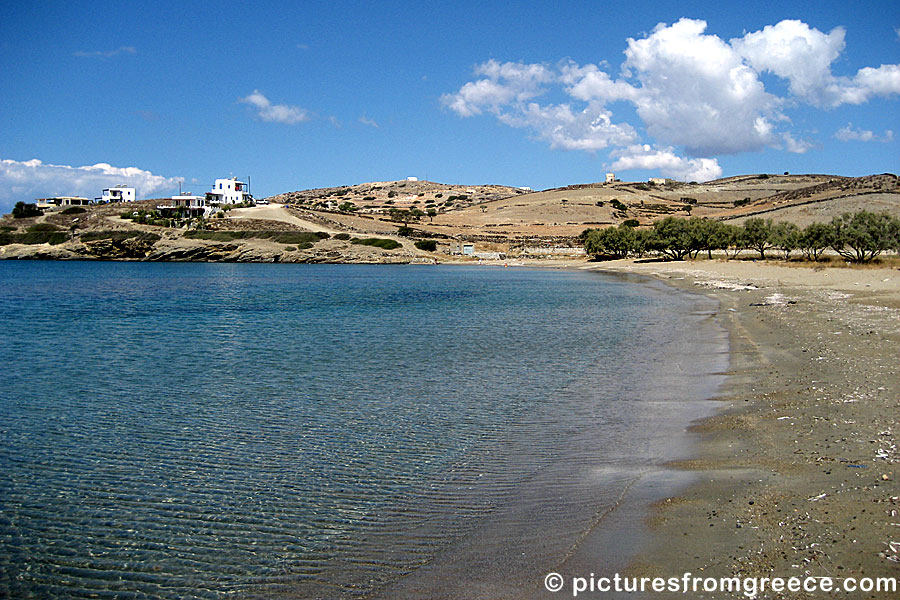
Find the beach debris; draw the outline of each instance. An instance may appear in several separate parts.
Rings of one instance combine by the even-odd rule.
[[[716,289],[719,289],[733,291],[749,291],[759,289],[757,286],[751,283],[742,284],[723,280],[712,279],[714,280],[695,280],[694,285]]]
[[[751,303],[750,306],[784,306],[797,304],[796,300],[788,298],[782,294],[776,292],[766,297],[763,302],[755,303]]]
[[[808,498],[807,500],[810,501],[815,502],[820,500],[826,497],[828,495],[825,493],[820,494],[820,495]]]

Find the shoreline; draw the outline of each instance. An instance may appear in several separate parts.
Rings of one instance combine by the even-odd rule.
[[[640,273],[719,300],[719,320],[729,331],[732,364],[718,400],[725,402],[723,410],[692,425],[697,441],[695,458],[669,464],[672,468],[697,474],[698,481],[678,495],[656,503],[647,519],[654,541],[628,566],[628,575],[673,577],[688,572],[705,577],[762,576],[898,577],[900,543],[900,487],[897,483],[900,379],[897,348],[900,341],[900,274],[894,269],[798,269],[780,265],[710,261],[635,264],[632,260],[584,267],[607,272]],[[785,593],[783,598],[804,598],[809,596]],[[890,597],[873,593],[864,597]]]
[[[693,423],[691,458],[668,463],[670,478],[692,482],[645,510],[626,500],[624,519],[645,519],[641,528],[650,534],[628,545],[639,547],[622,575],[674,577],[687,572],[704,576],[771,576],[896,577],[900,574],[900,487],[897,482],[900,381],[900,272],[895,268],[799,268],[781,264],[714,260],[638,263],[627,260],[604,263],[541,260],[532,262],[509,261],[509,266],[590,271],[644,278],[716,300],[719,308],[714,319],[728,331],[730,368],[715,400],[721,408],[714,415]],[[587,548],[579,550],[578,568],[605,570]],[[448,264],[503,267],[505,262],[479,264],[468,261]],[[809,597],[785,594],[784,599]]]

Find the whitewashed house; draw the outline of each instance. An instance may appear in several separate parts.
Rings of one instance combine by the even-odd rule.
[[[606,173],[606,177],[605,182],[608,183],[613,183],[616,181],[616,177],[614,173]]]
[[[233,177],[228,179],[216,179],[211,191],[206,192],[206,200],[209,205],[213,206],[217,206],[229,204],[237,204],[252,200],[247,184]]]
[[[132,202],[136,201],[135,188],[124,185],[119,185],[114,187],[102,190],[101,197],[96,199],[103,203]]]

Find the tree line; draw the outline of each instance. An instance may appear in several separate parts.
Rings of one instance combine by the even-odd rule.
[[[771,219],[749,218],[741,226],[698,217],[686,218],[667,217],[646,228],[638,228],[633,221],[603,229],[587,229],[579,236],[587,254],[597,259],[609,259],[646,256],[653,254],[676,260],[695,258],[703,251],[711,258],[713,251],[724,251],[727,258],[734,258],[744,251],[758,252],[760,258],[765,260],[767,251],[778,251],[787,260],[798,249],[809,260],[818,261],[829,247],[848,261],[862,263],[871,261],[885,251],[900,251],[900,220],[887,213],[860,211],[835,217],[830,223],[813,223],[803,229],[790,222],[773,223]]]

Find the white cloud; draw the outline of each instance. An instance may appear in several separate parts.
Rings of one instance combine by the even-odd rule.
[[[115,167],[106,163],[100,163],[88,166],[74,166],[46,164],[37,159],[22,161],[3,159],[0,162],[0,202],[5,213],[17,201],[33,202],[34,198],[60,196],[84,196],[92,199],[99,196],[102,189],[121,184],[126,184],[136,188],[136,193],[139,198],[151,197],[155,194],[167,193],[176,187],[183,177],[164,177],[136,167]]]
[[[878,136],[874,132],[870,130],[854,129],[851,122],[846,126],[838,130],[833,136],[840,141],[883,142],[889,142],[893,140],[893,130],[886,130],[882,136]]]
[[[845,30],[838,26],[826,34],[798,20],[786,20],[728,41],[707,32],[706,21],[684,18],[672,24],[661,23],[643,38],[627,38],[619,76],[614,76],[604,62],[580,65],[568,60],[555,64],[488,61],[475,67],[475,78],[441,99],[442,105],[464,118],[487,114],[510,126],[524,128],[553,148],[592,151],[609,148],[617,164],[657,164],[693,179],[707,179],[722,173],[716,161],[707,157],[773,148],[803,154],[816,146],[793,132],[786,112],[804,104],[817,108],[832,108],[846,103],[860,104],[876,96],[900,95],[900,65],[894,64],[860,68],[853,76],[836,76],[831,69],[845,49]],[[788,93],[780,95],[767,90],[761,76],[768,72],[788,82]],[[616,103],[630,104],[636,112],[639,122],[629,123],[616,118]],[[642,129],[658,149],[635,151],[640,146]]]
[[[768,71],[788,81],[791,94],[813,105],[835,107],[845,103],[858,104],[866,102],[873,96],[887,96],[900,93],[900,65],[882,65],[877,68],[867,67],[860,69],[854,77],[834,76],[830,66],[839,58],[845,47],[845,30],[839,26],[826,34],[798,20],[785,20],[756,32],[750,33],[739,39],[731,40],[732,46],[759,72]]]
[[[784,20],[775,25],[766,26],[762,30],[746,34],[743,38],[731,40],[731,45],[759,72],[768,71],[788,81],[791,93],[813,103],[821,102],[823,92],[833,78],[830,67],[845,48],[845,30],[839,26],[826,35],[798,20]]]
[[[830,106],[837,106],[845,103],[852,104],[861,104],[866,102],[873,96],[888,96],[900,93],[900,65],[882,65],[877,68],[866,67],[859,70],[857,74],[852,79],[844,78],[837,78],[828,86],[826,93],[830,100]]]
[[[803,154],[815,146],[811,142],[801,139],[794,138],[790,133],[786,132],[782,136],[787,150],[792,153],[799,154]]]
[[[264,121],[283,123],[292,125],[306,121],[310,118],[307,111],[299,107],[290,105],[278,104],[272,104],[269,99],[258,90],[254,90],[252,94],[238,100],[242,102],[257,108],[257,117]]]
[[[455,94],[444,94],[441,98],[442,103],[462,117],[478,115],[487,110],[499,115],[503,108],[512,104],[520,104],[545,92],[543,85],[551,82],[557,77],[549,68],[541,64],[505,63],[501,64],[493,59],[475,67],[475,74],[486,77],[467,83]]]
[[[115,50],[105,51],[77,51],[72,54],[77,57],[98,58],[111,58],[123,54],[130,54],[132,55],[137,53],[136,48],[131,46],[121,46]]]
[[[773,121],[781,119],[777,98],[766,92],[755,71],[745,64],[735,50],[717,36],[704,34],[706,22],[682,18],[670,27],[660,23],[646,39],[628,39],[624,66],[640,83],[634,99],[639,115],[646,125],[649,134],[662,142],[683,146],[692,155],[728,154],[761,149],[776,142]]]
[[[359,117],[358,121],[364,125],[369,126],[375,128],[379,128],[378,123],[374,120],[369,118],[364,114]]]
[[[570,105],[566,104],[542,106],[536,103],[530,103],[518,112],[500,115],[501,121],[515,127],[527,127],[534,131],[538,138],[550,142],[550,148],[593,151],[605,148],[611,145],[618,146],[637,142],[637,134],[629,124],[615,124],[611,122],[611,113],[598,103],[593,103],[581,111],[573,111]]]
[[[672,148],[654,148],[649,145],[636,145],[616,152],[618,159],[609,167],[613,170],[625,171],[634,169],[649,170],[657,170],[663,175],[674,179],[700,182],[707,181],[721,177],[722,170],[716,159],[706,158],[698,158],[686,159],[677,155]]]

